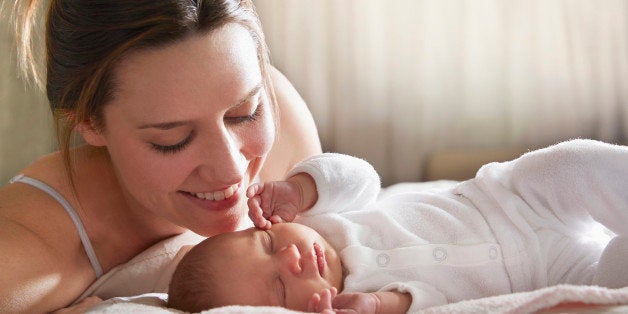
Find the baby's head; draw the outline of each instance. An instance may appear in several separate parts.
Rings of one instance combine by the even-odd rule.
[[[305,311],[310,297],[325,288],[336,287],[340,292],[342,287],[342,268],[340,259],[333,247],[313,229],[296,223],[274,224],[270,230],[265,230],[254,228],[214,236],[203,241],[184,256],[174,273],[170,282],[168,306],[190,312],[196,312],[222,306],[232,305],[280,306],[296,310]]]

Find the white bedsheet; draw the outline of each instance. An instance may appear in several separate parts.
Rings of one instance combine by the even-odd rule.
[[[508,294],[504,295],[460,302],[426,309],[420,312],[429,314],[468,313],[531,313],[535,312],[550,313],[628,313],[628,288],[616,289],[610,289],[593,286],[558,285],[528,292]],[[87,313],[153,313],[158,314],[179,313],[183,312],[165,307],[167,297],[166,293],[151,293],[133,297],[118,297],[107,300],[90,309]],[[204,314],[268,313],[289,314],[303,313],[276,307],[228,306],[200,312]]]
[[[167,294],[167,285],[178,261],[193,246],[204,238],[191,233],[184,234],[165,240],[153,246],[127,263],[117,267],[103,276],[86,291],[81,298],[91,295],[95,295],[107,300],[90,309],[87,313],[185,313],[180,311],[166,307]],[[628,313],[628,288],[612,289],[590,286],[560,285],[522,293],[516,293],[454,303],[422,310],[421,313],[529,313],[533,312],[550,313]],[[300,312],[274,307],[228,306],[201,312],[208,314],[260,313],[296,314]],[[381,197],[410,190],[439,188],[458,183],[454,181],[434,181],[421,183],[404,183],[391,186],[382,191]]]

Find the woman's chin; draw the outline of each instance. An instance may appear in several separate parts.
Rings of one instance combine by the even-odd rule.
[[[202,236],[208,237],[223,233],[232,232],[238,230],[242,221],[244,216],[240,215],[231,215],[233,216],[226,217],[217,222],[216,220],[212,223],[203,225],[198,225],[188,228],[192,231]]]

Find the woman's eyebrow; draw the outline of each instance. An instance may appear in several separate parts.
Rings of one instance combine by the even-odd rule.
[[[262,82],[260,82],[254,86],[246,95],[245,97],[244,97],[235,104],[232,108],[235,108],[240,106],[245,103],[249,100],[260,91],[263,86]]]
[[[138,129],[144,129],[153,128],[163,130],[167,130],[182,126],[191,123],[191,121],[174,121],[172,122],[152,123],[139,126]],[[244,104],[259,92],[263,86],[262,82],[257,83],[244,97],[235,104],[232,108],[236,108]]]
[[[141,129],[154,128],[162,130],[167,130],[186,125],[192,122],[190,121],[176,121],[172,122],[168,122],[158,123],[148,124],[142,125],[137,128]]]

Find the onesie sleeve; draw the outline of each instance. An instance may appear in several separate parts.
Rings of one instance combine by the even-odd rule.
[[[373,166],[364,160],[347,155],[334,153],[326,153],[313,156],[299,163],[288,173],[288,177],[301,173],[306,173],[312,176],[316,183],[318,199],[315,205],[302,215],[306,216],[330,212],[344,212],[363,208],[375,201],[380,190],[380,178]]]

